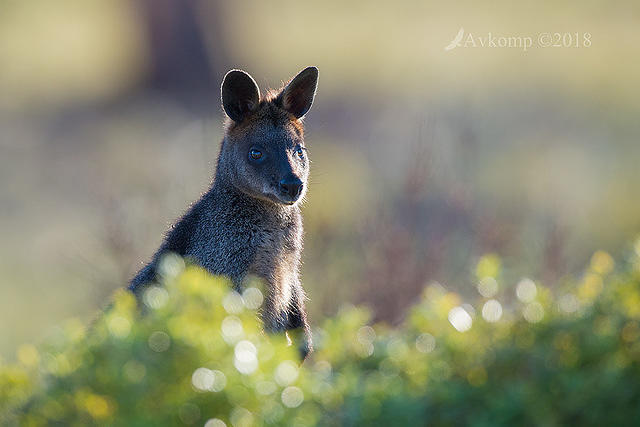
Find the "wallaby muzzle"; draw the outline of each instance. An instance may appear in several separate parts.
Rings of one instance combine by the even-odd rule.
[[[294,175],[288,175],[279,182],[279,187],[280,195],[286,200],[290,200],[291,202],[295,202],[301,194],[303,189],[303,183],[299,178]]]

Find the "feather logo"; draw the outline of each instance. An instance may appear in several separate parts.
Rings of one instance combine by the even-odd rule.
[[[445,51],[449,51],[457,47],[461,46],[461,41],[464,35],[464,29],[462,26],[454,38],[444,49]]]

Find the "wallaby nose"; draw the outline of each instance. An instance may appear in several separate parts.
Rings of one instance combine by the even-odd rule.
[[[289,196],[292,200],[298,197],[302,191],[303,187],[302,181],[298,177],[293,176],[282,179],[279,184],[281,194]]]

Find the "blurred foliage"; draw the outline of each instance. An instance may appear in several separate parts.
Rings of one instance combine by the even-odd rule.
[[[237,426],[260,425],[558,425],[624,425],[640,416],[640,240],[631,255],[617,265],[607,252],[595,252],[586,271],[556,292],[527,278],[520,280],[514,296],[497,286],[501,260],[495,255],[484,256],[477,265],[479,296],[471,305],[436,283],[427,286],[418,302],[409,310],[402,325],[395,329],[382,324],[369,325],[369,312],[349,305],[314,331],[317,351],[300,366],[295,349],[283,336],[262,334],[256,312],[263,299],[260,289],[251,286],[241,295],[229,290],[226,282],[192,266],[185,267],[180,257],[167,257],[161,267],[164,283],[150,287],[142,296],[142,311],[131,293],[118,290],[113,303],[86,332],[78,321],[67,322],[49,345],[38,348],[27,344],[18,350],[18,364],[0,367],[0,421],[4,424],[39,425],[174,425]]]

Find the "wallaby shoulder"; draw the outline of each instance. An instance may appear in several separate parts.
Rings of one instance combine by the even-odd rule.
[[[181,218],[176,221],[170,228],[165,235],[163,242],[149,263],[134,277],[130,283],[129,289],[137,293],[141,290],[143,286],[156,280],[156,276],[158,264],[162,256],[169,252],[184,256],[187,254],[190,248],[192,237],[200,225],[201,216],[203,210],[202,205],[203,197],[198,202],[194,203]]]

